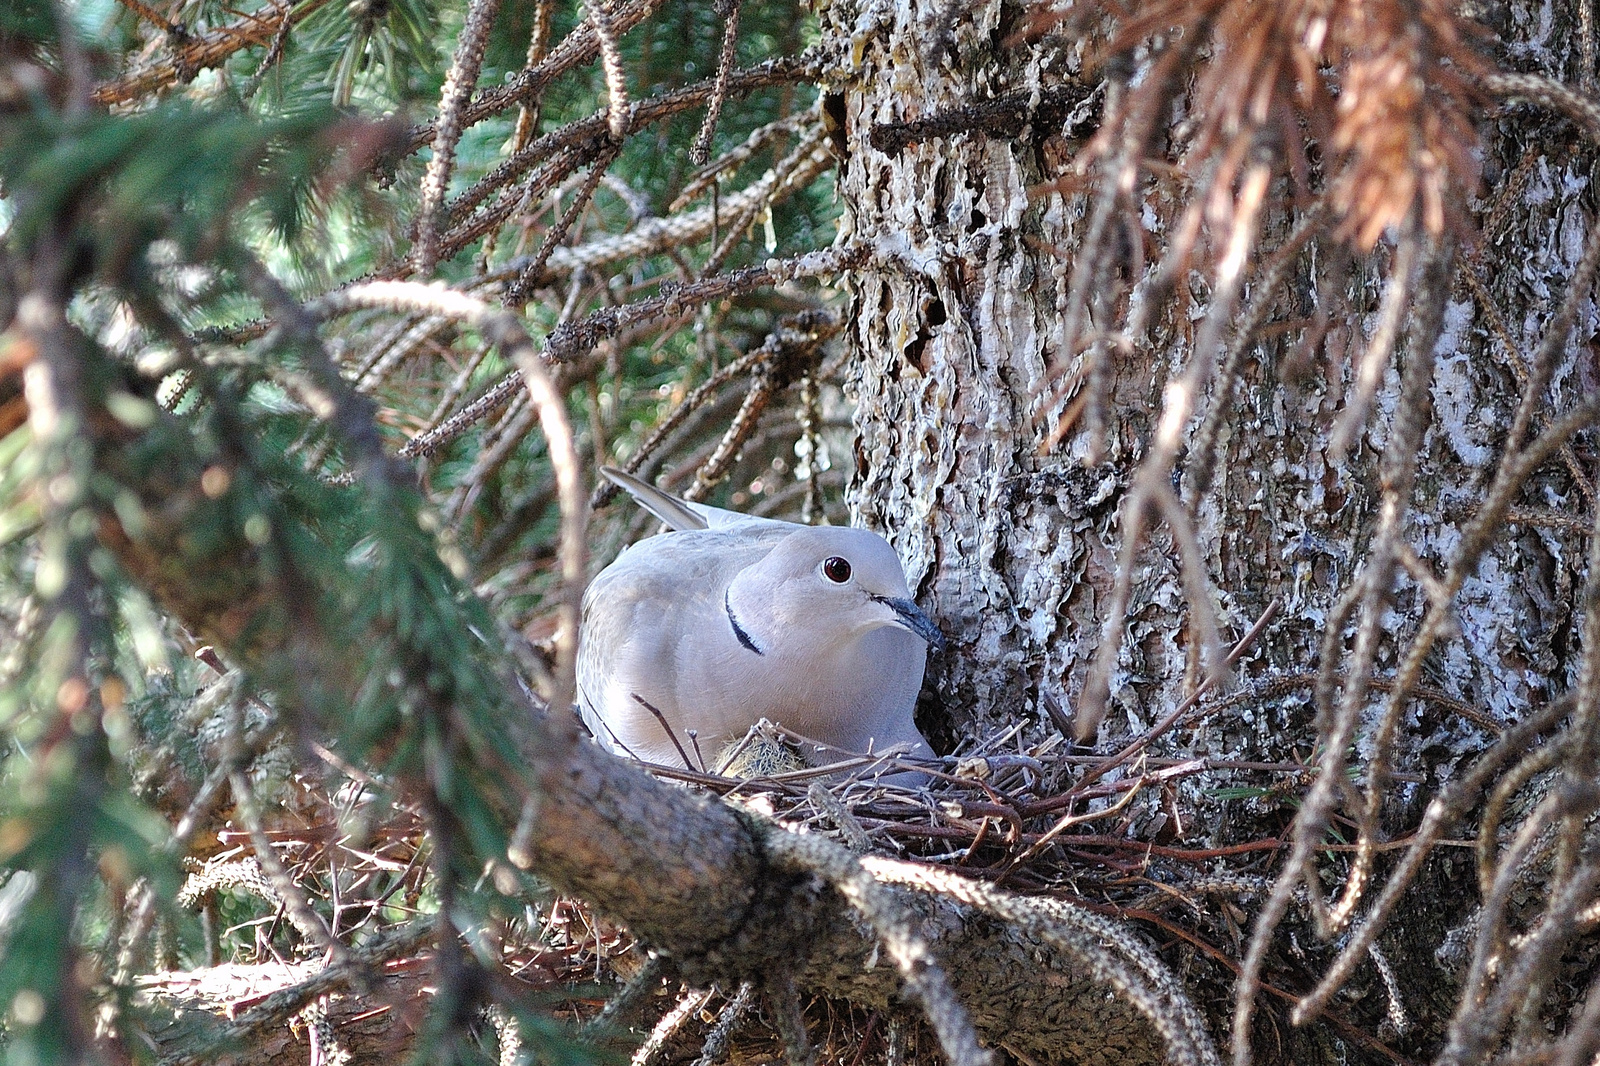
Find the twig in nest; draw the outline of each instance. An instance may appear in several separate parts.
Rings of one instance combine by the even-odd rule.
[[[1072,792],[1076,793],[1126,761],[1168,730],[1219,683],[1214,676],[1205,679],[1197,689],[1171,712],[1143,734],[1105,761],[1087,771],[1075,782]],[[1235,664],[1274,619],[1283,606],[1280,598],[1274,598],[1251,627],[1235,644],[1225,657],[1229,667]]]
[[[1143,779],[1128,788],[1119,801],[1104,809],[1077,815],[1069,814],[1061,818],[1035,842],[1006,865],[1008,870],[1021,867],[1049,846],[1069,828],[1090,821],[1110,816],[1120,812],[1138,795]]]
[[[651,713],[673,744],[683,762],[686,769],[696,769],[695,763],[691,761],[687,753],[678,739],[676,732],[662,711],[637,693],[632,693],[632,698]],[[703,772],[704,766],[698,768]]]
[[[288,919],[308,942],[327,953],[330,962],[337,963],[343,962],[347,954],[343,945],[333,938],[322,919],[311,906],[307,896],[286,870],[263,830],[259,808],[252,790],[242,771],[232,768],[228,775],[236,808],[250,835],[257,859],[280,900]]]
[[[807,797],[815,807],[835,824],[850,850],[858,854],[865,854],[870,848],[870,840],[857,818],[826,788],[820,782],[812,782],[807,791]]]

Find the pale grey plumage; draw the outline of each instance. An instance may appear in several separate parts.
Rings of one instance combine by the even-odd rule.
[[[866,530],[808,526],[754,517],[680,500],[609,467],[602,472],[673,529],[633,545],[593,580],[584,598],[578,667],[579,707],[591,731],[606,748],[648,761],[679,766],[698,751],[707,762],[762,718],[838,748],[862,752],[904,744],[914,757],[931,758],[933,752],[912,721],[929,639],[943,643],[935,626],[910,600],[903,570],[887,540]],[[673,738],[641,700],[657,708],[677,737]]]

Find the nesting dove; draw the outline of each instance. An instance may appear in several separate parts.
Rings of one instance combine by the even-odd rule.
[[[714,768],[716,756],[764,718],[826,745],[860,753],[902,745],[912,758],[931,758],[933,751],[912,720],[930,642],[941,647],[944,639],[932,621],[912,602],[903,570],[890,544],[876,533],[854,528],[814,527],[749,516],[678,499],[614,468],[601,471],[670,528],[627,549],[591,582],[583,602],[578,669],[579,708],[591,732],[607,749],[659,764]]]

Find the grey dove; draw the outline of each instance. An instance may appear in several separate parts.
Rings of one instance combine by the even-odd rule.
[[[930,643],[941,647],[944,639],[935,624],[912,602],[902,567],[892,547],[878,534],[855,528],[815,527],[751,516],[681,500],[619,470],[603,467],[601,472],[670,528],[627,549],[591,582],[583,601],[578,668],[580,713],[597,741],[611,751],[667,766],[703,761],[712,769],[716,756],[764,717],[813,740],[854,752],[878,751],[899,744],[915,759],[934,755],[912,719]],[[892,779],[912,784],[923,775],[902,773]]]

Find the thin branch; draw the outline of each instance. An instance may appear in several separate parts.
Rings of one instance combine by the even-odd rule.
[[[1186,513],[1173,497],[1170,478],[1198,395],[1213,378],[1223,326],[1233,314],[1270,174],[1264,163],[1250,169],[1243,181],[1224,252],[1218,264],[1211,305],[1184,372],[1169,379],[1163,391],[1161,416],[1149,449],[1138,470],[1121,513],[1121,544],[1114,586],[1102,630],[1102,638],[1085,683],[1074,726],[1079,742],[1092,738],[1099,727],[1109,695],[1111,677],[1119,654],[1133,579],[1134,560],[1144,534],[1147,509],[1163,514],[1178,546],[1193,625],[1211,673],[1219,676],[1226,667],[1204,573]]]
[[[1415,270],[1420,259],[1419,237],[1414,230],[1399,239],[1380,307],[1377,326],[1358,365],[1356,379],[1345,398],[1344,408],[1334,426],[1328,449],[1330,462],[1337,464],[1354,444],[1365,423],[1372,404],[1401,332],[1409,305]]]
[[[1555,79],[1540,74],[1500,72],[1483,77],[1479,82],[1485,90],[1495,95],[1510,98],[1521,98],[1562,114],[1575,122],[1586,136],[1595,143],[1600,143],[1600,102],[1590,92],[1577,90]]]
[[[1298,1026],[1316,1018],[1353,971],[1386,924],[1407,888],[1412,884],[1433,847],[1477,803],[1483,791],[1506,761],[1524,753],[1539,737],[1572,712],[1573,702],[1570,697],[1549,703],[1504,734],[1464,775],[1449,784],[1431,801],[1402,861],[1390,876],[1366,917],[1353,929],[1333,963],[1328,966],[1316,988],[1300,1000],[1292,1019]]]
[[[823,252],[815,252],[788,259],[769,259],[761,266],[752,266],[674,288],[657,297],[613,308],[603,308],[581,320],[555,329],[546,339],[545,356],[555,362],[570,360],[590,350],[602,340],[635,323],[674,317],[690,309],[711,301],[796,279],[841,273],[862,264],[868,256],[868,249],[862,243],[853,243]]]
[[[458,220],[486,199],[489,194],[542,164],[562,150],[576,151],[580,157],[592,156],[609,136],[609,112],[602,110],[586,118],[574,120],[527,143],[448,205],[449,216]],[[778,58],[730,73],[725,91],[731,95],[743,95],[761,88],[791,84],[815,75],[816,57]],[[630,128],[636,131],[702,105],[717,85],[712,78],[636,102],[632,108]]]
[[[540,250],[521,270],[517,277],[505,287],[504,302],[509,306],[519,306],[527,300],[531,289],[542,281],[549,258],[565,239],[568,232],[589,204],[607,169],[615,160],[620,152],[620,145],[605,151],[590,164],[590,170],[561,219],[546,233]]]
[[[729,75],[735,59],[740,12],[739,0],[715,0],[714,7],[724,20],[724,31],[714,84],[703,123],[692,144],[689,153],[690,161],[699,168],[707,163],[716,126],[726,98]]]
[[[617,41],[619,35],[612,22],[611,0],[585,0],[585,6],[598,45],[608,98],[607,126],[612,141],[619,141],[628,133],[630,126],[630,108],[620,50]]]
[[[1428,416],[1436,346],[1449,293],[1448,279],[1454,262],[1453,246],[1432,249],[1420,272],[1406,367],[1380,470],[1383,498],[1379,537],[1385,540],[1381,551],[1400,564],[1410,551],[1400,536],[1400,520],[1409,497]],[[1346,891],[1330,915],[1329,926],[1338,931],[1347,924],[1359,902],[1372,863],[1379,815],[1388,790],[1389,754],[1412,677],[1403,671],[1386,701],[1385,712],[1373,736],[1366,789],[1366,802],[1361,812],[1357,856],[1348,876]],[[1451,599],[1440,583],[1427,578],[1430,603],[1438,606],[1429,613],[1440,617]]]
[[[464,129],[462,112],[478,81],[490,30],[498,13],[501,0],[471,0],[458,42],[454,60],[443,85],[430,158],[421,186],[416,219],[417,235],[412,257],[416,272],[425,277],[432,274],[437,261],[436,215],[445,195],[454,166],[456,145]]]
[[[330,0],[302,0],[285,11],[277,21],[265,19],[258,13],[246,13],[238,22],[199,36],[189,36],[171,55],[147,67],[95,88],[92,95],[93,103],[103,106],[131,103],[161,89],[190,80],[200,71],[220,66],[234,54],[248,47],[263,46],[271,48],[286,26],[297,25],[326,4]]]
[[[377,307],[399,312],[437,315],[468,323],[515,362],[530,398],[537,409],[557,481],[562,513],[560,557],[563,583],[562,606],[563,634],[558,648],[557,689],[551,696],[551,706],[568,707],[575,691],[576,639],[585,576],[587,503],[581,484],[581,462],[563,400],[546,365],[516,315],[494,308],[474,296],[438,286],[407,282],[365,282],[322,298],[308,308],[308,312],[323,318],[359,307]],[[576,723],[558,714],[567,731],[576,736]]]
[[[551,82],[560,75],[594,60],[599,53],[599,45],[591,21],[585,20],[555,46],[537,67],[523,72],[504,86],[485,90],[463,108],[460,117],[461,128],[470,128],[487,118],[536,99]],[[666,0],[625,0],[610,11],[609,28],[614,36],[620,36],[641,23],[658,9]],[[416,127],[411,132],[407,152],[415,151],[434,141],[436,129],[432,123]]]

